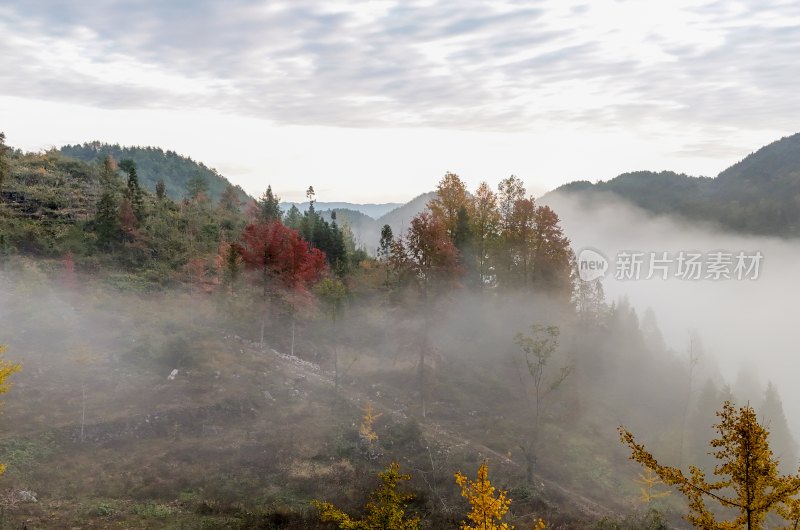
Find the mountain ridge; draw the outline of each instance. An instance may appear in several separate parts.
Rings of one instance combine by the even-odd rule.
[[[558,194],[577,196],[592,200],[602,200],[603,194],[610,194],[623,199],[651,213],[676,215],[691,221],[710,222],[728,230],[755,235],[775,235],[785,237],[800,237],[800,132],[780,139],[762,147],[723,171],[716,177],[698,177],[667,171],[639,171],[624,173],[607,181],[574,181],[563,185],[543,196],[543,200]]]
[[[354,203],[338,201],[331,201],[327,202],[315,201],[315,209],[319,211],[330,210],[348,210],[357,211],[375,220],[377,220],[389,212],[405,204],[392,202],[382,203]],[[280,205],[284,212],[288,211],[293,206],[297,207],[302,213],[308,209],[309,202],[282,201]]]

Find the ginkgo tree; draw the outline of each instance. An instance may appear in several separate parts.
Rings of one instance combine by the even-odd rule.
[[[0,394],[6,393],[9,389],[10,385],[9,380],[10,376],[17,372],[21,369],[20,365],[13,363],[2,358],[2,356],[6,350],[6,346],[0,344]],[[0,475],[5,471],[5,465],[0,462]]]
[[[800,500],[796,497],[800,489],[800,475],[778,475],[778,462],[774,459],[768,443],[768,430],[758,422],[754,409],[750,405],[736,409],[730,401],[726,401],[721,411],[717,412],[720,422],[714,426],[719,436],[710,442],[715,458],[719,461],[713,472],[720,480],[710,482],[703,471],[697,467],[690,465],[688,477],[678,468],[661,465],[642,445],[636,442],[633,434],[623,427],[619,428],[621,441],[631,448],[631,459],[654,471],[664,483],[674,486],[687,498],[690,510],[686,518],[695,527],[710,530],[730,530],[737,529],[758,530],[763,529],[768,514],[775,514],[790,522],[785,528],[797,528],[800,521]],[[718,520],[719,514],[706,504],[709,500],[729,510],[730,520],[724,521]]]

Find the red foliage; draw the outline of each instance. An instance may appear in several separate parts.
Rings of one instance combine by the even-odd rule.
[[[193,293],[197,293],[202,292],[206,294],[210,294],[214,292],[219,282],[218,278],[215,277],[209,278],[206,272],[206,261],[201,258],[189,259],[185,267],[187,278],[190,283]]]
[[[139,223],[134,212],[132,205],[128,199],[123,199],[120,205],[119,218],[124,240],[128,243],[138,244],[142,242],[142,236],[139,227]]]
[[[297,231],[287,227],[278,221],[267,223],[250,224],[246,227],[242,236],[243,243],[238,247],[246,268],[262,272],[260,280],[266,293],[270,282],[277,282],[279,286],[291,291],[305,292],[309,284],[319,279],[326,269],[325,254],[317,249],[310,248],[308,243],[300,237]]]
[[[64,267],[63,276],[65,286],[70,289],[75,289],[76,287],[75,265],[72,251],[68,251],[62,258],[62,262]]]

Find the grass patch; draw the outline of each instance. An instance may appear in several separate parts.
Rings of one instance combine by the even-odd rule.
[[[175,509],[167,505],[154,503],[147,503],[143,504],[138,504],[133,506],[132,513],[137,516],[147,518],[164,518],[172,516],[176,513]]]
[[[4,463],[10,471],[22,474],[29,472],[33,467],[52,456],[56,451],[55,445],[52,439],[48,436],[43,435],[36,438],[15,438],[0,440],[0,462]]]

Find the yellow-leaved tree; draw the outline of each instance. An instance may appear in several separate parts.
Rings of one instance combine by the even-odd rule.
[[[0,394],[4,394],[9,390],[10,384],[8,380],[10,376],[20,370],[21,367],[17,364],[12,363],[3,359],[2,356],[6,350],[6,346],[0,344]],[[0,475],[5,471],[5,466],[0,462]]]
[[[371,495],[371,500],[366,506],[366,513],[363,519],[353,519],[347,514],[330,503],[317,501],[311,503],[320,511],[320,517],[323,522],[333,522],[342,530],[418,530],[420,526],[419,517],[406,517],[405,510],[408,502],[413,499],[413,495],[397,492],[398,482],[412,479],[410,475],[400,473],[398,462],[392,462],[386,470],[379,474],[381,485]]]
[[[378,441],[378,436],[374,429],[374,422],[382,415],[373,411],[372,404],[368,401],[363,410],[362,422],[359,428],[359,434],[364,441],[371,443]]]
[[[466,498],[471,506],[471,510],[467,516],[467,521],[461,523],[460,530],[510,530],[514,527],[501,521],[508,510],[511,502],[504,490],[497,490],[491,483],[488,477],[488,465],[485,461],[478,469],[477,477],[474,481],[459,472],[455,473],[455,479],[461,490],[462,497]]]
[[[678,468],[661,465],[641,444],[636,443],[633,435],[623,427],[619,428],[621,441],[629,446],[632,452],[631,458],[657,474],[664,483],[674,486],[687,498],[690,511],[685,518],[696,527],[707,530],[762,529],[767,515],[773,513],[792,523],[784,528],[797,528],[800,521],[800,501],[795,497],[800,490],[800,475],[778,475],[777,464],[768,445],[768,432],[757,420],[755,411],[749,406],[736,409],[730,401],[725,401],[722,411],[716,412],[720,422],[714,426],[719,436],[710,442],[714,455],[719,462],[713,473],[720,479],[713,482],[708,481],[704,472],[695,466],[690,466],[688,477]],[[705,505],[708,499],[728,509],[729,521],[718,521],[718,517],[724,517]]]

